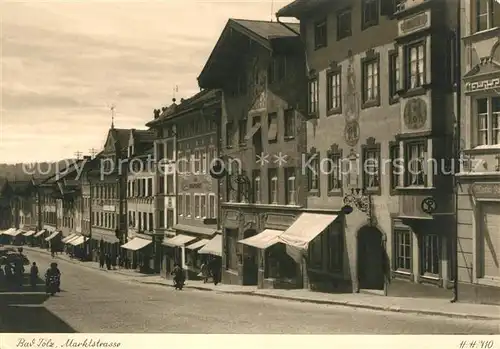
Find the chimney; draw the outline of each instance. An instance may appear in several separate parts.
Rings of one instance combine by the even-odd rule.
[[[181,98],[180,102],[182,103],[186,100],[184,98]]]
[[[161,110],[159,109],[154,109],[154,119],[157,119],[160,115]]]

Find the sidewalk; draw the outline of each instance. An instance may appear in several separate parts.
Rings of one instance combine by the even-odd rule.
[[[206,283],[196,280],[187,280],[185,287],[199,290],[270,298],[319,304],[333,305],[392,312],[426,315],[442,316],[452,318],[483,320],[500,320],[500,306],[463,303],[451,303],[447,300],[431,298],[391,297],[366,294],[337,294],[314,292],[306,289],[290,290],[268,289],[259,289],[255,286],[245,286],[220,284],[216,286],[211,283]],[[156,275],[144,275],[132,270],[120,269],[107,271],[129,277],[134,281],[145,284],[152,284],[173,287],[173,282]],[[69,256],[60,254],[56,258],[72,263],[102,271],[96,262],[83,262],[69,258]],[[37,248],[23,247],[27,251],[50,254],[48,251]]]

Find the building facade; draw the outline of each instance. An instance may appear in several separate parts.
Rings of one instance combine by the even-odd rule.
[[[461,123],[461,145],[464,156],[463,167],[457,176],[458,182],[458,261],[459,297],[485,303],[500,304],[500,267],[498,262],[500,247],[500,93],[500,5],[497,1],[475,0],[473,1],[461,1],[462,9],[461,27],[462,45],[462,55],[461,64],[462,68]]]
[[[200,271],[200,267],[206,257],[197,253],[217,234],[218,190],[218,181],[211,177],[209,171],[210,163],[218,156],[217,125],[211,113],[220,109],[220,93],[212,90],[204,90],[197,94],[161,110],[156,111],[156,118],[148,124],[161,136],[156,145],[156,154],[158,159],[157,180],[157,203],[161,209],[159,210],[160,218],[157,222],[159,231],[174,232],[175,236],[167,236],[163,243],[164,248],[163,270],[167,275],[175,263],[180,263],[187,272],[189,278],[195,277]]]
[[[91,219],[91,235],[90,250],[110,254],[115,258],[119,252],[121,246],[126,240],[127,229],[126,208],[127,175],[128,165],[128,145],[130,129],[117,129],[112,126],[108,132],[104,148],[96,157],[96,167],[87,172],[86,179],[89,183],[92,198],[91,203],[91,210],[92,214]]]
[[[419,288],[416,284],[430,284],[448,288],[450,279],[449,246],[454,236],[453,207],[453,175],[440,172],[442,163],[453,156],[454,97],[451,68],[453,30],[456,26],[456,5],[441,1],[394,1],[366,0],[353,2],[309,1],[297,0],[279,11],[278,16],[299,18],[307,57],[308,95],[307,150],[309,155],[307,209],[323,209],[339,217],[309,245],[308,271],[321,284],[345,284],[355,291],[370,289],[391,294],[401,286],[406,293]],[[424,287],[424,291],[446,295],[432,287]]]
[[[158,244],[152,244],[160,239],[155,239],[155,221],[156,217],[154,205],[154,198],[155,194],[154,185],[155,170],[154,145],[155,133],[148,130],[138,130],[132,129],[129,136],[128,147],[129,168],[127,182],[127,228],[128,226],[127,236],[128,242],[124,245],[129,254],[132,268],[139,268],[145,271],[153,270],[159,272],[159,259],[161,254]]]
[[[220,179],[221,186],[219,219],[222,230],[222,282],[232,284],[255,285],[262,288],[302,286],[302,276],[297,266],[279,245],[274,243],[261,244],[251,243],[245,239],[261,240],[265,235],[271,240],[291,226],[305,205],[304,182],[300,169],[301,154],[305,153],[305,92],[304,55],[297,24],[282,24],[274,22],[229,19],[198,80],[201,88],[220,89],[223,93],[222,107],[219,129],[221,142],[219,156],[224,164],[214,164],[213,171],[215,177]],[[217,173],[223,167],[222,175]]]

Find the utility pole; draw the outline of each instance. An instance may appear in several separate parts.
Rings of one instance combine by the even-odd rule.
[[[114,129],[114,125],[115,111],[116,107],[113,103],[110,107],[111,115],[111,129]]]
[[[97,149],[93,148],[92,147],[89,151],[90,154],[92,159],[96,157],[95,156],[97,153]]]
[[[82,155],[83,155],[83,153],[79,151],[76,151],[74,154],[76,158],[76,160],[80,160]]]

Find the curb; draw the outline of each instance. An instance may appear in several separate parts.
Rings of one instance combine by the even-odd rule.
[[[228,294],[252,296],[257,297],[292,301],[302,303],[341,306],[353,308],[381,311],[405,314],[436,316],[458,319],[479,320],[500,321],[500,316],[495,317],[470,314],[456,313],[451,313],[427,310],[405,309],[398,306],[381,306],[345,301],[324,300],[300,298],[277,295],[259,293],[255,291],[227,291],[219,289],[213,289],[196,286],[185,285],[185,289],[193,289],[208,292],[219,292]],[[139,283],[174,288],[172,284],[150,281],[143,281],[139,279],[130,280]],[[84,266],[90,269],[101,270],[85,264],[85,262],[68,259],[60,259],[67,262]],[[26,250],[41,253],[50,254],[48,251],[40,250],[28,247]],[[122,273],[117,270],[112,270],[117,274],[130,277],[133,275]]]

